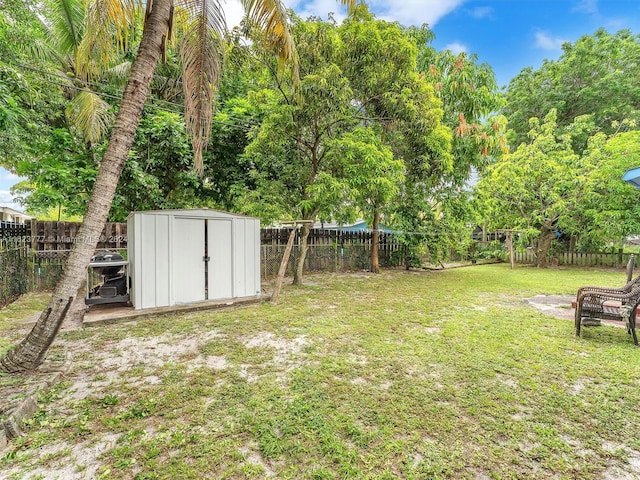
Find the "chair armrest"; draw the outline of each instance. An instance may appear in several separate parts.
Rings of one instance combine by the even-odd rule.
[[[630,292],[634,285],[629,284],[622,287],[610,287],[588,286],[584,286],[579,288],[577,293],[577,297],[579,297],[583,294],[593,292],[597,293],[610,294],[624,294]]]
[[[584,286],[579,288],[577,294],[577,298],[582,294],[588,292],[593,292],[610,293],[614,294],[619,293],[627,293],[633,290],[635,287],[640,286],[640,275],[638,275],[625,285],[621,287],[613,287],[591,286]]]
[[[592,291],[585,291],[578,295],[577,304],[581,306],[584,300],[587,299],[598,302],[603,302],[609,300],[620,301],[622,305],[630,304],[640,299],[640,286],[636,286],[634,289],[628,292],[605,292],[596,290]]]

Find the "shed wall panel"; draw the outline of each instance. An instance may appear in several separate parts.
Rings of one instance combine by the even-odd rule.
[[[130,294],[130,300],[132,305],[136,306],[137,297],[136,296],[138,289],[136,286],[136,275],[137,269],[135,260],[137,259],[137,255],[133,254],[133,249],[136,243],[137,230],[139,229],[133,226],[138,217],[132,217],[127,218],[127,234],[128,238],[127,249],[127,255],[129,262],[129,274],[131,283]]]
[[[196,302],[205,300],[205,288],[204,281],[205,277],[204,252],[204,220],[196,218],[177,217],[173,218],[172,258],[171,262],[172,266],[173,304],[179,304]]]
[[[171,304],[170,289],[171,268],[170,267],[171,260],[170,247],[170,231],[169,226],[170,216],[158,215],[156,221],[154,234],[156,243],[155,256],[156,267],[155,296],[157,306],[167,306]]]
[[[191,210],[158,211],[152,212],[135,212],[128,218],[130,275],[132,284],[131,299],[136,309],[157,307],[212,300],[260,295],[260,239],[259,220],[251,217],[244,217],[208,209]],[[209,257],[207,284],[209,291],[205,291],[205,220],[207,224],[208,244],[207,252]]]
[[[252,276],[251,288],[247,292],[248,295],[261,295],[261,276],[260,271],[261,259],[260,255],[261,251],[260,246],[260,221],[257,219],[251,219],[252,229],[252,234],[246,236],[252,243],[253,257],[252,255],[253,264],[247,263],[246,267]]]
[[[244,254],[245,232],[245,226],[244,219],[238,218],[233,220],[233,246],[232,250],[233,266],[233,297],[241,297],[245,296],[244,285],[245,274],[244,267]]]
[[[208,284],[209,289],[208,294],[208,299],[225,299],[234,297],[233,286],[233,262],[231,251],[233,247],[232,238],[232,221],[229,219],[212,219],[208,221],[208,236],[209,246],[208,250],[210,258]]]

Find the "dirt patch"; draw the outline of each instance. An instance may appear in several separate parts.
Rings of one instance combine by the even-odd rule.
[[[50,353],[69,351],[69,356],[75,359],[71,368],[62,378],[69,386],[60,392],[62,397],[57,404],[71,404],[90,398],[100,398],[119,391],[123,384],[145,386],[161,382],[163,369],[168,365],[182,364],[189,370],[204,368],[215,370],[236,369],[251,379],[253,366],[234,364],[222,355],[207,355],[202,353],[204,347],[213,339],[225,339],[225,335],[214,329],[206,332],[196,332],[186,335],[165,333],[156,337],[129,337],[102,343],[100,348],[91,347],[92,342],[67,341],[60,339]],[[111,434],[99,437],[91,443],[65,444],[33,449],[21,447],[18,451],[41,458],[45,456],[51,459],[44,465],[28,472],[36,477],[71,480],[90,478],[96,478],[99,469],[103,464],[100,457],[117,442],[119,435]],[[240,342],[246,349],[267,348],[274,354],[269,362],[277,367],[278,375],[285,382],[289,372],[303,363],[303,349],[311,342],[303,335],[292,338],[282,338],[271,332],[265,331],[251,336],[241,337]],[[33,396],[52,374],[46,372],[57,366],[48,361],[37,373],[16,377],[13,383],[11,377],[0,378],[0,419],[13,409],[15,403],[25,397],[25,391]],[[262,467],[265,476],[273,476],[273,471],[268,462],[260,456],[257,449],[248,447],[243,453],[246,463]],[[3,474],[18,475],[25,470],[23,465]]]
[[[526,303],[543,312],[546,314],[562,319],[573,320],[575,310],[572,306],[572,301],[575,300],[575,296],[571,295],[536,295],[536,296],[524,299]]]

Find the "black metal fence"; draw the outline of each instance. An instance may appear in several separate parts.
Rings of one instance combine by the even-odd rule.
[[[0,241],[5,241],[9,239],[24,238],[31,236],[31,223],[24,224],[20,224],[11,222],[4,221],[0,221]]]
[[[9,303],[28,291],[30,286],[29,263],[29,250],[27,245],[3,241],[0,244],[0,308]]]

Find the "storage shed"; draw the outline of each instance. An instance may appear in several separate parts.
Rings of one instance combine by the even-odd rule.
[[[127,219],[129,270],[131,286],[131,302],[136,309],[178,305],[205,301],[255,297],[260,295],[260,219],[204,208],[188,210],[143,211],[131,213]]]

